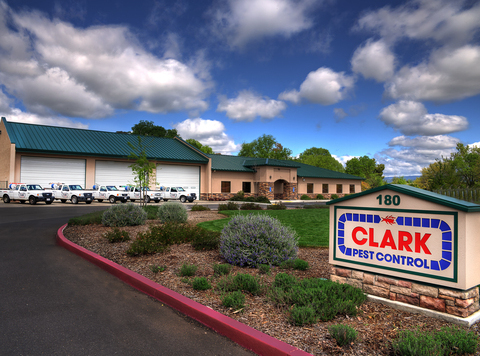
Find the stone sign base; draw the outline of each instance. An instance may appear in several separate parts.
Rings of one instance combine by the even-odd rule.
[[[340,283],[346,283],[361,289],[366,293],[394,301],[401,302],[465,318],[475,313],[480,309],[479,302],[479,288],[475,287],[468,290],[458,290],[441,287],[431,286],[404,280],[393,278],[387,276],[340,267],[331,267],[331,280]]]

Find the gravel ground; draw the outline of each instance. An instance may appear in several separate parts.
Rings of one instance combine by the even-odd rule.
[[[219,293],[213,289],[206,291],[196,291],[188,284],[181,281],[183,277],[179,276],[180,267],[185,263],[197,265],[198,269],[195,276],[206,276],[214,285],[218,278],[213,276],[212,264],[225,263],[217,251],[196,251],[188,244],[174,245],[165,253],[139,257],[130,257],[124,252],[129,248],[130,242],[110,244],[102,235],[111,229],[98,225],[70,226],[64,230],[65,237],[77,244],[138,273],[166,287],[269,335],[315,355],[392,355],[391,342],[400,330],[414,329],[429,330],[438,330],[443,326],[452,326],[449,323],[419,314],[409,313],[396,310],[378,303],[366,302],[361,306],[359,314],[355,317],[339,316],[330,322],[323,322],[303,327],[291,326],[286,320],[285,311],[277,308],[266,302],[265,296],[255,296],[247,295],[246,306],[242,311],[231,310],[222,306]],[[329,278],[328,249],[310,248],[300,248],[298,257],[308,262],[310,267],[307,271],[288,271],[300,278]],[[359,336],[354,344],[343,347],[336,346],[336,341],[329,336],[328,327],[333,324],[346,324],[357,330]],[[215,211],[203,211],[199,212],[189,212],[189,223],[225,218]],[[148,220],[147,225],[123,228],[133,237],[139,232],[148,230],[148,225],[159,222]],[[274,267],[270,275],[260,275],[264,282],[270,284],[277,273],[285,271]],[[243,273],[258,274],[258,269],[234,267],[231,273]],[[165,271],[155,274],[149,269],[151,265],[167,266]],[[469,328],[480,336],[478,323]]]

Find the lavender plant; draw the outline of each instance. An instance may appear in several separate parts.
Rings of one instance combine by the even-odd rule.
[[[278,265],[284,261],[296,259],[298,248],[298,240],[295,231],[288,227],[282,225],[279,220],[263,214],[251,214],[244,216],[234,216],[222,231],[220,239],[220,254],[229,263],[233,265],[255,267],[261,264]]]

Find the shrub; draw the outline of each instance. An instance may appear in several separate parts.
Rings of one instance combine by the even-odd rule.
[[[102,223],[104,226],[117,227],[144,225],[147,217],[147,213],[139,206],[135,205],[131,203],[126,203],[128,204],[113,205],[104,211],[102,218]]]
[[[180,275],[184,277],[191,276],[193,276],[196,272],[198,267],[192,264],[192,265],[184,263],[185,264],[182,264],[180,271]]]
[[[333,199],[337,199],[340,197],[336,194],[332,194],[331,197],[332,201]]]
[[[309,306],[299,306],[295,305],[291,310],[287,320],[293,325],[298,326],[313,324],[317,322],[316,312],[314,308]]]
[[[242,191],[238,191],[234,196],[229,199],[231,201],[243,201],[245,199],[244,192]]]
[[[158,209],[157,216],[162,223],[171,222],[183,223],[187,222],[188,218],[188,213],[186,207],[180,203],[176,202],[170,202],[162,204]]]
[[[318,194],[316,197],[317,200],[324,200],[324,196],[322,194]]]
[[[239,205],[237,203],[231,202],[226,203],[228,204],[219,204],[218,207],[218,211],[229,210],[239,210]]]
[[[405,356],[410,355],[414,356],[421,355],[463,355],[476,353],[478,346],[478,338],[473,332],[460,329],[453,327],[446,327],[437,332],[423,332],[419,330],[414,331],[410,330],[403,331],[399,333],[397,339],[392,342],[393,349],[396,355]]]
[[[254,295],[258,295],[261,294],[263,288],[260,282],[258,277],[255,277],[249,274],[243,274],[241,273],[234,276],[229,275],[224,277],[217,282],[217,288],[225,292],[237,291],[241,291],[248,292]]]
[[[152,220],[157,219],[158,206],[149,205],[143,206],[143,208],[146,211],[147,215],[147,220]]]
[[[227,275],[231,272],[232,266],[233,265],[227,264],[216,264],[214,265],[213,266],[214,274],[217,275]]]
[[[130,237],[128,231],[120,230],[120,229],[116,227],[102,235],[111,243],[120,242],[130,241]]]
[[[298,244],[296,233],[291,228],[283,226],[278,220],[269,216],[262,214],[255,215],[252,214],[244,216],[234,216],[222,230],[220,240],[220,254],[229,263],[240,266],[248,266],[255,267],[261,264],[277,265],[286,260],[295,258],[297,254]]]
[[[238,310],[244,307],[245,297],[245,295],[239,291],[234,291],[234,292],[226,294],[222,299],[222,305],[228,308],[232,308],[236,310]]]
[[[298,258],[293,261],[293,268],[297,270],[303,270],[303,271],[308,269],[309,267],[309,266],[308,262]]]
[[[211,209],[209,207],[201,205],[194,204],[191,208],[191,211],[210,211]]]
[[[281,202],[277,202],[279,203],[272,205],[268,205],[267,208],[269,210],[285,210],[287,209],[286,205]]]
[[[254,199],[254,202],[270,204],[270,200],[265,196],[259,196]]]
[[[356,340],[357,336],[357,331],[351,327],[347,325],[335,324],[337,325],[331,325],[328,329],[330,334],[336,341],[339,346],[342,346],[350,344]]]
[[[252,202],[253,203],[244,203],[241,205],[240,206],[240,210],[263,210],[261,206]]]
[[[281,263],[279,266],[280,269],[293,269],[294,267],[294,259],[289,259],[291,260],[287,260]]]
[[[197,226],[191,236],[191,243],[192,247],[196,250],[214,250],[218,249],[220,242],[220,232],[211,231],[198,227]]]
[[[311,199],[308,195],[304,194],[299,198],[302,200],[311,200]]]
[[[259,272],[262,274],[270,274],[270,271],[271,267],[269,265],[265,264],[261,264],[259,267]]]
[[[206,290],[211,289],[211,285],[207,279],[205,278],[207,277],[197,277],[193,279],[192,285],[193,289],[198,290]]]
[[[273,282],[273,287],[279,288],[286,291],[290,290],[297,282],[296,277],[288,274],[286,273],[278,273],[275,277],[274,284]]]
[[[149,267],[152,272],[156,274],[156,273],[165,271],[166,270],[166,266],[150,265]]]

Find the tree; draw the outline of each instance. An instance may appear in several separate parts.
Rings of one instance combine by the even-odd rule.
[[[384,164],[377,164],[374,158],[370,158],[366,155],[361,157],[355,157],[346,162],[345,172],[349,174],[359,176],[365,178],[365,184],[362,185],[363,189],[369,189],[384,185],[387,183],[384,181],[383,172],[385,168]]]
[[[203,145],[198,141],[194,139],[187,139],[186,142],[195,147],[199,150],[207,154],[214,154],[213,150],[210,146],[206,145]]]
[[[333,157],[332,157],[328,149],[313,147],[302,152],[296,160],[302,163],[308,164],[314,166],[323,168],[339,172],[345,172],[343,165]]]
[[[276,140],[272,135],[268,135],[264,134],[264,135],[258,138],[250,143],[242,143],[242,147],[237,156],[252,157],[260,158],[283,159],[290,159],[292,152],[290,149],[284,147],[279,143]]]
[[[155,125],[153,121],[146,121],[142,120],[138,123],[132,127],[132,133],[138,135],[159,137],[174,138],[175,136],[179,136],[176,129],[168,129],[168,130],[161,126]]]
[[[429,190],[433,190],[445,188],[471,188],[480,186],[480,148],[476,147],[471,147],[458,143],[456,147],[456,152],[451,153],[450,157],[442,157],[442,159],[438,159],[427,167],[422,168],[422,176],[417,179],[423,188]]]
[[[140,199],[140,204],[145,206],[144,196],[146,195],[146,191],[149,184],[149,180],[155,168],[155,164],[153,162],[149,162],[147,157],[146,150],[146,146],[143,145],[142,138],[141,136],[138,136],[138,145],[136,146],[130,142],[127,143],[132,151],[129,153],[129,158],[135,160],[135,163],[131,164],[130,166],[135,175],[134,178],[135,183],[140,187],[141,194]]]

